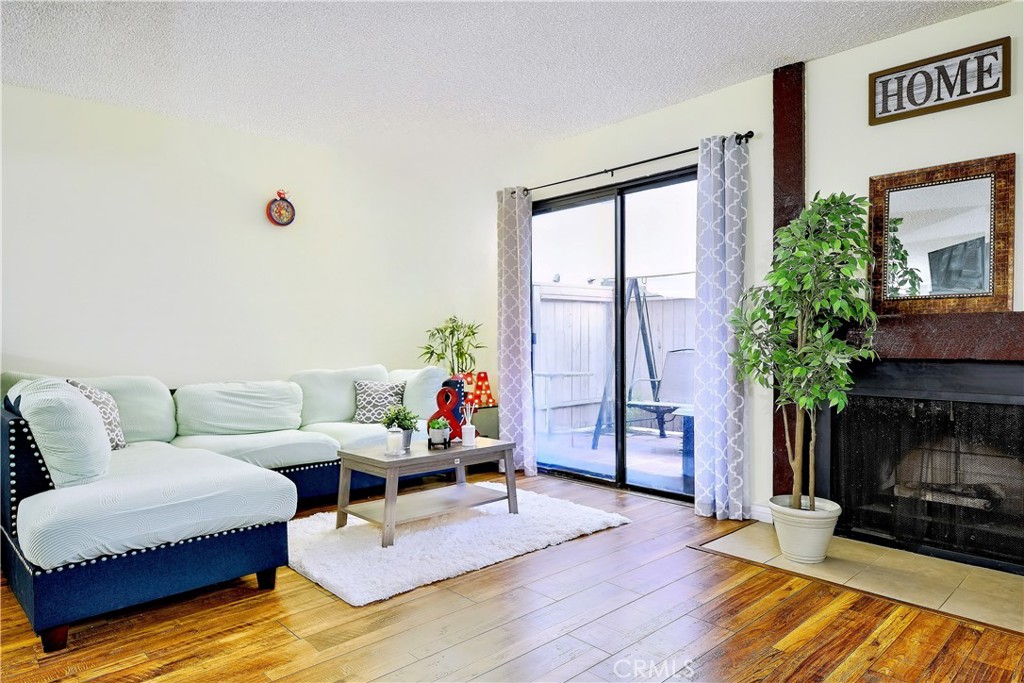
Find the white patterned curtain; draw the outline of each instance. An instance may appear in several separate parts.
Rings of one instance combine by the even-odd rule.
[[[498,341],[499,417],[501,438],[516,443],[514,455],[517,469],[523,469],[527,476],[537,475],[537,464],[534,443],[532,381],[531,269],[532,235],[532,200],[526,187],[505,188],[498,193],[497,227],[498,245]]]
[[[738,303],[743,289],[748,155],[747,146],[733,136],[702,139],[699,146],[698,175],[697,294],[696,377],[694,431],[695,435],[695,510],[697,514],[722,519],[748,519],[750,514],[749,490],[746,484],[743,413],[743,386],[737,379],[729,354],[736,349],[736,339],[728,320]]]

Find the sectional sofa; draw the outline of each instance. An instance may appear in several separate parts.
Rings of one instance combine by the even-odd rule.
[[[380,424],[354,424],[356,380],[405,381],[404,403],[421,415],[428,415],[445,374],[437,368],[386,371],[381,365],[343,370],[312,370],[298,373],[286,381],[186,385],[173,392],[153,377],[110,377],[82,379],[81,383],[108,393],[115,401],[126,447],[109,452],[109,465],[101,475],[80,485],[61,485],[59,474],[47,465],[28,418],[20,413],[19,389],[37,377],[4,372],[2,437],[8,451],[0,466],[3,566],[11,587],[48,652],[66,646],[69,622],[254,573],[260,588],[273,588],[276,568],[288,564],[286,522],[294,515],[298,499],[338,492],[338,448],[359,447],[383,441],[385,430]],[[371,478],[353,484],[373,486]]]

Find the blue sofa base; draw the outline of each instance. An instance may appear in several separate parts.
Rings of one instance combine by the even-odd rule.
[[[4,529],[2,536],[4,573],[35,632],[45,636],[47,631],[64,627],[72,622],[255,573],[259,574],[261,587],[273,587],[273,570],[288,563],[287,544],[287,523],[281,522],[202,536],[156,547],[103,557],[44,570],[28,562],[23,556],[16,540],[10,538]]]
[[[296,487],[300,502],[316,498],[337,498],[340,472],[340,465],[338,461],[326,462],[280,468],[273,470],[292,480]],[[352,472],[351,489],[355,498],[383,493],[384,478],[360,472]],[[427,475],[412,475],[400,478],[401,482],[420,479]],[[440,471],[435,474],[445,474],[448,472]]]

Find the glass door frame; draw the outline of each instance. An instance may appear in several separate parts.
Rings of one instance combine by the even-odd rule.
[[[626,198],[629,194],[698,179],[696,164],[689,166],[569,194],[536,201],[533,206],[533,215],[546,214],[554,211],[614,199],[615,228],[614,235],[615,281],[613,306],[614,354],[613,365],[614,373],[615,473],[614,480],[539,466],[539,471],[555,476],[584,481],[691,503],[695,500],[693,495],[651,488],[629,483],[627,479],[626,426],[627,408],[627,389],[625,380],[627,320],[623,310],[626,298]],[[536,345],[536,334],[532,333],[531,366],[533,362],[533,349]]]

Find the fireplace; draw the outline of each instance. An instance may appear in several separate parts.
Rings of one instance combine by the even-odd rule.
[[[836,534],[1024,574],[1024,364],[965,361],[885,361],[859,366],[849,405],[841,414],[822,415],[818,478],[824,485],[819,492],[838,502],[843,509]]]

